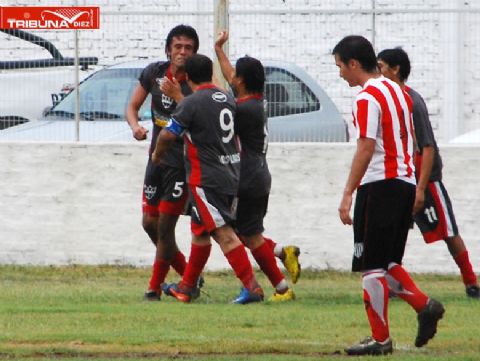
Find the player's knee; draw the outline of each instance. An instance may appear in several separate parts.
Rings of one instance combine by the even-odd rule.
[[[144,215],[142,221],[142,226],[146,233],[151,237],[156,237],[157,231],[157,225],[158,221],[156,217],[153,217],[148,215]]]

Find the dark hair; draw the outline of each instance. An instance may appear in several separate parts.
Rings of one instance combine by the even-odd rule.
[[[399,66],[399,76],[401,81],[404,82],[408,79],[411,69],[410,61],[407,53],[400,47],[398,47],[391,49],[386,49],[382,51],[377,55],[377,59],[381,60],[391,67]]]
[[[258,59],[247,56],[238,59],[235,68],[236,76],[242,78],[245,84],[246,90],[250,93],[263,93],[264,89],[265,79],[265,73],[264,68],[262,64]]]
[[[364,37],[355,35],[351,35],[343,38],[334,48],[332,52],[333,55],[337,55],[343,63],[347,64],[352,59],[357,60],[365,71],[370,72],[374,72],[377,68],[377,60],[371,43]]]
[[[171,29],[166,38],[165,51],[168,58],[168,51],[172,42],[174,37],[184,36],[194,41],[194,53],[198,52],[199,44],[199,39],[196,31],[192,26],[186,25],[180,24],[182,25],[178,25]]]
[[[188,76],[189,80],[196,84],[207,82],[212,82],[213,64],[210,58],[204,55],[200,54],[194,54],[186,60],[185,67],[185,71]]]

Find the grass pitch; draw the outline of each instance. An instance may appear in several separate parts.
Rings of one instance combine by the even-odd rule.
[[[172,298],[163,297],[161,302],[146,302],[141,299],[150,274],[150,269],[107,266],[31,267],[0,266],[0,359],[13,360],[117,360],[213,360],[217,361],[232,360],[335,360],[352,359],[343,353],[343,348],[359,340],[370,333],[363,305],[360,278],[357,274],[328,271],[304,271],[295,289],[297,301],[280,304],[265,303],[240,306],[227,303],[239,293],[240,285],[231,272],[205,273],[206,283],[200,299],[191,304],[180,304]],[[416,333],[416,313],[400,299],[391,300],[389,309],[390,327],[395,349],[391,357],[363,357],[362,360],[480,360],[480,301],[466,298],[460,277],[439,275],[413,275],[419,286],[430,295],[443,302],[447,310],[436,337],[424,348],[416,349],[413,344]],[[268,298],[272,291],[266,278],[257,273]],[[179,278],[172,273],[168,279],[175,282]]]

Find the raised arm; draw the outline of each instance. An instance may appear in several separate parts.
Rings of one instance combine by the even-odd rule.
[[[215,51],[224,77],[226,81],[230,84],[232,84],[233,78],[235,74],[235,71],[224,51],[222,47],[228,40],[228,31],[221,31],[215,43]]]

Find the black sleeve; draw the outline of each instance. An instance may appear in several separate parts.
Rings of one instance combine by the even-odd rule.
[[[427,108],[425,103],[422,97],[417,94],[417,96],[412,97],[413,103],[413,111],[412,113],[415,130],[415,133],[419,149],[422,153],[423,148],[427,146],[434,146],[435,144],[434,136],[432,127],[430,122]]]
[[[145,67],[139,77],[139,80],[140,84],[144,89],[147,93],[150,93],[155,76],[156,63],[151,63],[153,64],[149,64],[146,68]]]
[[[171,117],[185,129],[188,129],[193,117],[194,109],[192,100],[192,96],[188,96],[183,99],[177,106],[175,110],[172,114]]]

